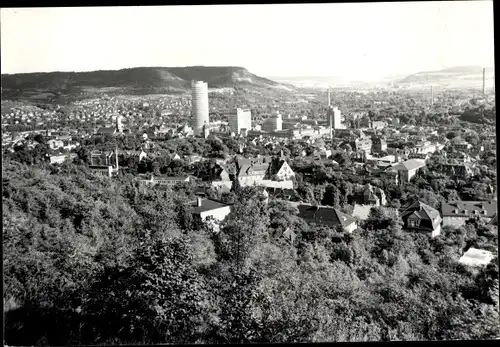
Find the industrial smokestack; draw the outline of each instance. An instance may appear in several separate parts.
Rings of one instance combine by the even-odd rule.
[[[433,100],[434,102],[433,95],[433,86],[431,86],[431,105],[433,105]]]
[[[483,68],[483,77],[482,92],[484,96],[485,94],[485,70],[487,69]]]
[[[118,175],[119,168],[118,159],[118,148],[116,144],[115,149],[115,154],[116,170],[116,175]]]
[[[331,104],[331,102],[330,89],[329,87],[327,92],[328,102],[328,106],[332,105]]]

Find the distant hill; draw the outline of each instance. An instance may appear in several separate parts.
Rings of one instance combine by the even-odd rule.
[[[421,85],[427,85],[431,84],[450,87],[463,87],[480,88],[482,85],[483,71],[483,67],[479,66],[459,66],[444,69],[437,71],[426,71],[413,74],[406,77],[398,81],[397,84],[402,85],[407,85],[412,84],[416,86]],[[492,85],[491,83],[494,78],[494,67],[486,67],[486,86]]]
[[[180,91],[190,89],[191,80],[202,80],[208,83],[209,88],[224,88],[233,87],[250,88],[293,89],[293,87],[278,83],[269,79],[257,76],[251,73],[246,69],[241,67],[216,67],[193,66],[189,67],[143,67],[115,70],[84,72],[54,72],[42,73],[8,74],[2,75],[2,94],[7,91],[23,91],[52,92],[56,91],[67,93],[82,91],[101,91],[118,93],[122,92],[143,94],[175,90]]]

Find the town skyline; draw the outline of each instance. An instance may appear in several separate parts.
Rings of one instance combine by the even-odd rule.
[[[430,71],[457,66],[478,65],[486,67],[493,66],[493,1],[455,1],[450,2],[400,3],[259,5],[187,6],[134,7],[2,9],[1,15],[2,37],[2,72],[10,74],[35,72],[117,70],[125,68],[164,66],[239,66],[261,76],[335,76],[370,79],[382,78],[392,75]],[[474,50],[464,49],[464,42],[474,41]],[[188,30],[180,31],[187,21],[193,23]],[[429,19],[422,22],[418,13],[424,14]],[[195,28],[204,28],[204,36]],[[240,45],[249,49],[234,49]],[[176,31],[172,37],[166,34]]]

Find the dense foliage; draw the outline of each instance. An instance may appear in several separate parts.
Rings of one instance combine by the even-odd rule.
[[[432,240],[426,235],[409,233],[402,230],[399,218],[382,209],[373,209],[369,219],[352,234],[305,223],[288,203],[271,199],[266,206],[257,188],[239,188],[230,198],[234,203],[232,211],[215,234],[201,224],[193,222],[188,202],[194,198],[192,186],[176,187],[168,191],[142,190],[127,176],[115,179],[97,176],[83,167],[65,163],[57,170],[7,160],[3,165],[3,176],[11,179],[3,190],[5,342],[11,345],[65,345],[69,344],[297,342],[492,338],[498,335],[498,268],[496,259],[485,269],[473,271],[457,263],[458,258],[470,245],[496,250],[497,228],[473,220],[460,229],[446,228],[441,236]],[[327,186],[323,194],[312,194],[334,205],[344,205],[343,197],[350,188],[339,183]],[[288,226],[296,232],[297,238],[294,246],[281,236]]]

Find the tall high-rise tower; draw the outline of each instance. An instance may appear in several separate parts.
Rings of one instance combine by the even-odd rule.
[[[227,115],[228,119],[228,124],[232,132],[238,135],[240,134],[242,129],[251,130],[251,113],[250,109],[245,109],[237,108]]]
[[[192,81],[191,88],[192,86],[192,106],[193,126],[193,130],[195,135],[203,135],[203,125],[209,123],[209,114],[208,91],[208,84],[202,81]]]

